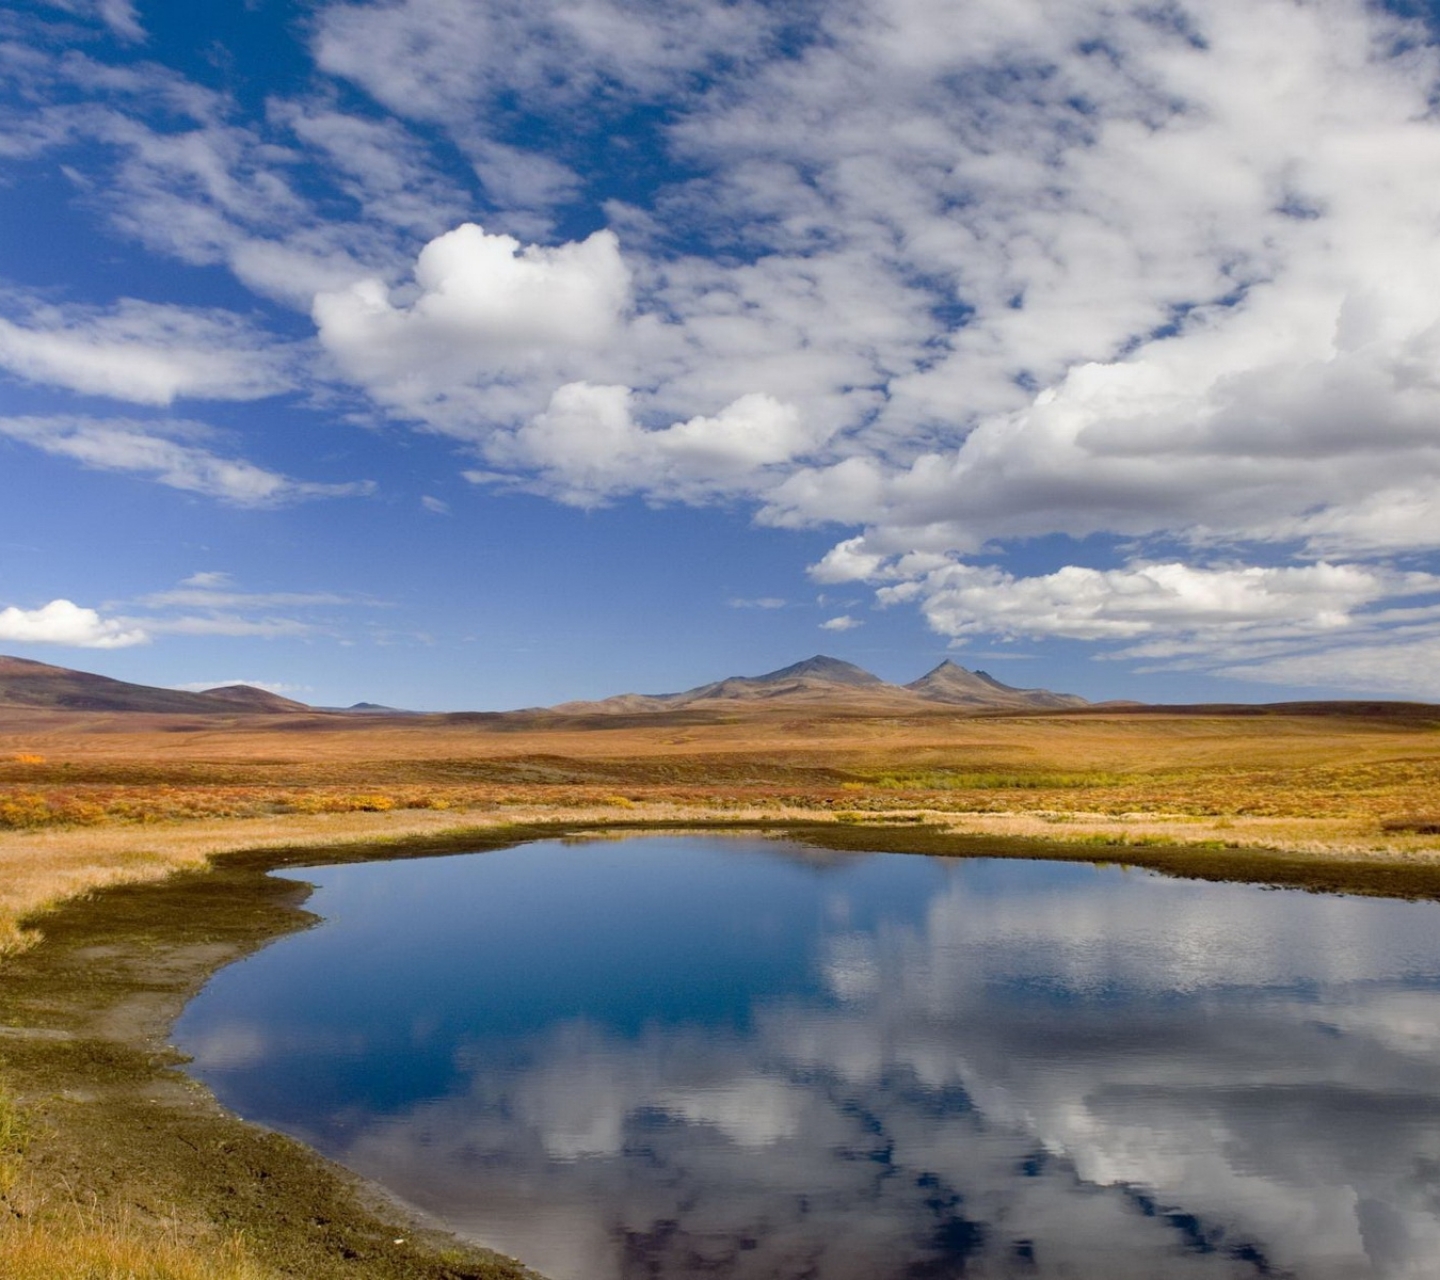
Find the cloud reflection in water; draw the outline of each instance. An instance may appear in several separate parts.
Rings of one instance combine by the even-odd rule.
[[[178,1034],[202,1077],[243,1114],[284,1127],[467,1232],[563,1280],[720,1276],[733,1280],[924,1280],[955,1276],[1228,1277],[1292,1274],[1307,1280],[1434,1280],[1440,1232],[1440,907],[1164,880],[1148,873],[1057,864],[792,857],[772,842],[670,838],[310,871],[327,927],[286,940],[221,975],[188,1012]]]

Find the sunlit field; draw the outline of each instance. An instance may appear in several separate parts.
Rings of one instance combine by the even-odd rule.
[[[97,885],[153,878],[227,848],[385,838],[464,827],[535,821],[817,819],[837,822],[918,821],[950,829],[1111,846],[1159,844],[1268,848],[1362,858],[1440,858],[1440,711],[1403,704],[1255,711],[1114,711],[1006,716],[818,714],[777,707],[645,717],[477,716],[394,718],[248,717],[216,725],[166,717],[48,712],[11,713],[0,725],[0,947],[22,945],[25,913]]]

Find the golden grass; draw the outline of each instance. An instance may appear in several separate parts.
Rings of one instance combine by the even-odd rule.
[[[23,1159],[31,1138],[29,1121],[12,1097],[0,1089],[0,1275],[7,1280],[272,1280],[273,1273],[248,1258],[241,1239],[216,1235],[201,1242],[182,1240],[174,1227],[152,1219],[141,1222],[135,1215],[118,1217],[60,1199],[29,1186]]]
[[[79,1219],[68,1221],[49,1219],[39,1222],[27,1220],[0,1226],[0,1274],[8,1280],[273,1280],[275,1274],[247,1257],[242,1242],[228,1239],[203,1248],[158,1236],[153,1227],[130,1224],[87,1224]]]
[[[1110,712],[973,718],[942,711],[905,717],[817,712],[815,708],[760,706],[704,717],[613,719],[252,717],[189,723],[185,718],[0,709],[0,956],[34,940],[23,919],[78,893],[117,883],[153,879],[238,848],[387,838],[509,822],[782,819],[891,821],[923,819],[956,830],[1108,845],[1175,843],[1251,846],[1340,856],[1430,860],[1440,846],[1440,711],[1380,709],[1364,714]]]

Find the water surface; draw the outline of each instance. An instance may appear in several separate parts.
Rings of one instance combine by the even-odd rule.
[[[188,1009],[175,1034],[200,1077],[239,1114],[294,1134],[471,1236],[522,1258],[556,1280],[722,1277],[728,1280],[936,1280],[958,1277],[1433,1279],[1440,1274],[1440,906],[1171,880],[1146,872],[1066,863],[833,855],[763,838],[639,837],[289,872],[318,886],[309,906],[326,920],[220,973]]]

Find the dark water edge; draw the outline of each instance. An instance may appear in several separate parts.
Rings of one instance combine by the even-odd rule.
[[[534,855],[439,859],[414,878],[399,867],[314,876],[332,929],[231,973],[188,1014],[185,1042],[224,1097],[566,1280],[709,1276],[836,1280],[977,1276],[1409,1277],[1426,1275],[1440,1140],[1440,934],[1426,908],[1216,888],[1035,857],[1037,842],[965,841],[979,859],[877,859],[876,830],[846,830],[841,854],[793,841],[706,839],[675,839],[536,848]],[[900,830],[891,836],[923,853],[935,833]]]
[[[320,866],[459,853],[590,833],[758,832],[838,852],[890,852],[945,857],[1043,860],[1137,867],[1184,878],[1407,900],[1440,900],[1440,861],[1409,861],[1387,854],[1345,856],[1328,853],[1304,853],[1213,843],[1168,845],[1076,842],[962,833],[923,823],[804,821],[639,821],[592,824],[556,822],[498,827],[458,828],[455,832],[323,846],[284,847],[219,855],[216,865],[253,867],[263,873],[298,866]]]

